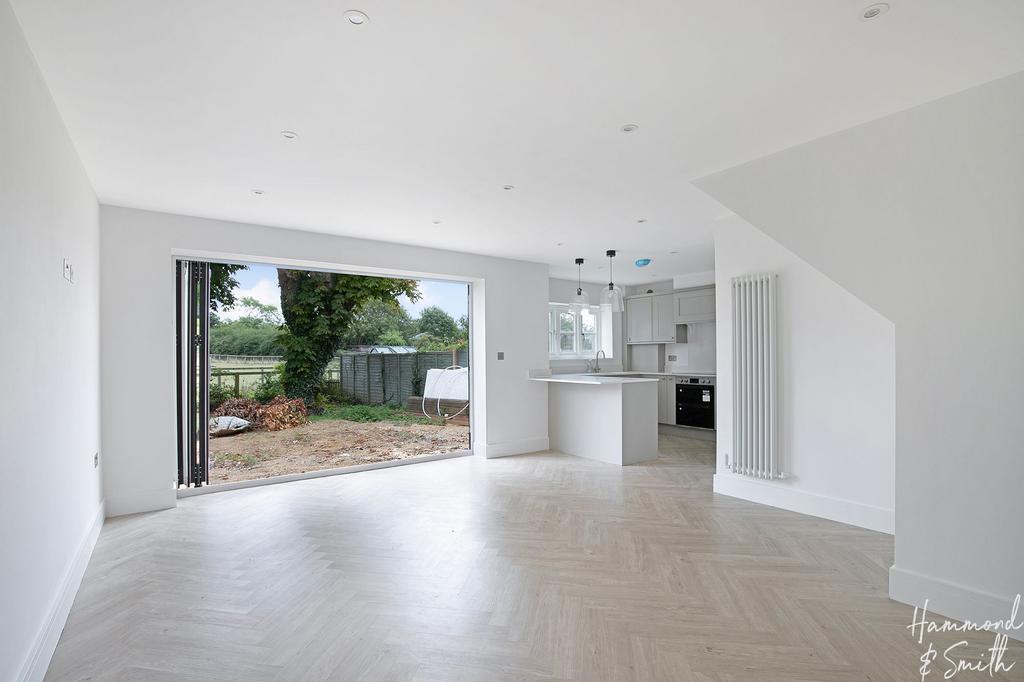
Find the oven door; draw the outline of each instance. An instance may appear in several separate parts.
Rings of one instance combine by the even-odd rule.
[[[715,429],[714,404],[714,385],[676,384],[676,425],[710,429]]]

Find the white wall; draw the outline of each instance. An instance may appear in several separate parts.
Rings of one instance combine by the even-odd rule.
[[[473,337],[474,397],[473,436],[476,453],[495,457],[547,448],[547,393],[545,384],[527,381],[528,370],[547,366],[547,318],[548,280],[546,265],[261,226],[104,206],[101,210],[103,377],[103,416],[106,463],[104,479],[109,514],[114,515],[169,507],[175,505],[174,356],[174,285],[172,252],[217,253],[230,260],[285,259],[310,267],[348,266],[363,272],[427,276],[451,276],[474,281]],[[146,382],[146,401],[140,413],[139,393],[142,376]],[[505,360],[497,360],[498,351],[505,353]]]
[[[715,234],[717,292],[716,309],[718,354],[717,385],[718,455],[714,491],[889,533],[893,533],[895,472],[895,337],[892,323],[754,227],[735,216],[719,222]],[[732,452],[732,352],[731,277],[761,272],[778,273],[778,312],[781,449],[785,480],[761,481],[733,474],[725,468],[726,455]]]
[[[715,321],[708,321],[687,324],[687,343],[673,343],[665,345],[665,371],[679,373],[693,372],[698,373],[716,373],[716,352],[717,346]],[[673,362],[672,357],[676,358]]]
[[[715,284],[715,271],[708,271],[684,274],[675,276],[672,281],[672,289],[679,289],[697,287],[711,285]]]
[[[5,358],[4,387],[0,394],[0,458],[5,476],[0,495],[0,680],[40,679],[48,663],[102,521],[102,499],[99,474],[92,461],[99,448],[99,291],[97,206],[95,196],[8,2],[0,2],[0,222],[3,238],[0,267],[4,280],[0,290],[0,357]],[[74,265],[74,285],[63,280],[62,258],[68,257]]]
[[[601,359],[600,365],[602,370],[613,371],[619,371],[623,368],[624,342],[622,325],[623,313],[612,313],[612,357],[607,360]],[[569,280],[549,278],[549,302],[568,303],[575,294],[578,282]],[[585,371],[587,363],[583,360],[573,359],[551,359],[549,365],[554,373],[572,373]],[[582,288],[589,294],[591,304],[595,305],[600,303],[602,293],[606,285],[582,282]]]
[[[1021,522],[1024,491],[1024,279],[1021,275],[1024,237],[1024,72],[719,173],[697,183],[708,193],[896,323],[896,561],[890,575],[890,594],[911,604],[929,597],[931,609],[948,616],[978,620],[1007,617],[1011,596],[1024,591],[1024,526]]]

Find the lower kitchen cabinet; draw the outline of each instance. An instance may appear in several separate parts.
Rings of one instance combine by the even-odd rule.
[[[676,381],[674,377],[659,377],[658,394],[658,423],[675,425],[676,409],[675,403],[676,399],[676,393],[675,389]]]

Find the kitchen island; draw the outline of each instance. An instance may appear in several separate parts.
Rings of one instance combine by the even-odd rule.
[[[658,379],[587,374],[532,376],[531,381],[548,383],[549,437],[551,449],[576,456],[619,465],[626,465],[656,458],[658,453]]]

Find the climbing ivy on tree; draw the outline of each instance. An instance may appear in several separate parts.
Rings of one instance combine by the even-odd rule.
[[[289,397],[299,397],[312,407],[326,367],[337,351],[355,313],[363,303],[373,300],[393,301],[403,294],[415,302],[420,296],[416,281],[399,279],[282,269],[278,269],[278,280],[281,292],[281,308],[286,325],[281,340],[285,350],[283,380],[285,392]]]

